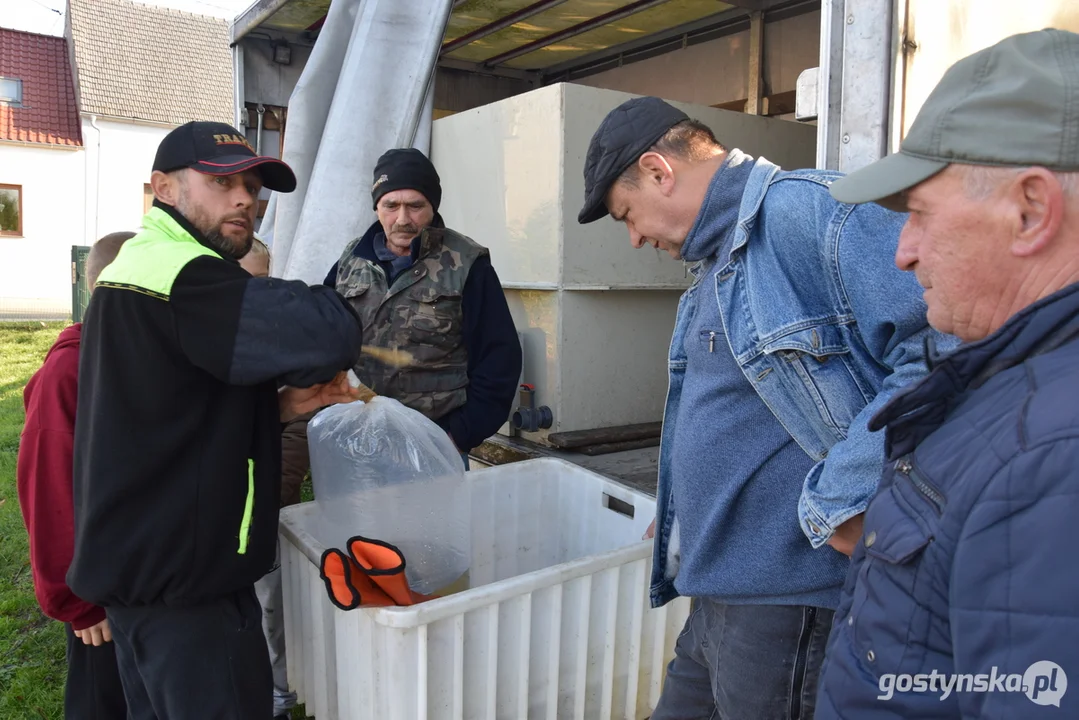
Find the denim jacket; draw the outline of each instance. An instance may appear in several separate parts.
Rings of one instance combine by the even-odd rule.
[[[686,366],[684,336],[694,303],[717,301],[731,350],[747,378],[782,425],[816,463],[805,479],[798,507],[776,511],[793,513],[813,548],[822,546],[842,522],[864,511],[877,486],[883,462],[883,434],[869,432],[866,422],[900,388],[925,375],[924,348],[930,337],[941,352],[954,348],[959,340],[928,327],[922,292],[912,273],[902,272],[893,264],[899,233],[907,217],[874,204],[854,206],[835,202],[827,186],[841,174],[823,170],[784,171],[764,158],[756,159],[740,203],[733,247],[728,258],[709,258],[693,266],[694,281],[680,300],[669,356],[669,383],[660,453],[651,601],[656,608],[678,596],[672,581],[678,571],[678,532],[672,495],[670,444]]]

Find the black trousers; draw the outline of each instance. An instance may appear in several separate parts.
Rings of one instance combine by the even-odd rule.
[[[107,612],[131,720],[272,720],[273,681],[266,640],[262,630],[262,613],[253,588],[247,588],[232,595],[201,605],[181,608],[167,607],[107,608]]]
[[[116,659],[114,642],[105,643],[99,646],[86,645],[74,633],[70,624],[65,624],[67,640],[66,656],[67,664],[67,676],[64,701],[64,715],[66,720],[127,720],[127,708]]]

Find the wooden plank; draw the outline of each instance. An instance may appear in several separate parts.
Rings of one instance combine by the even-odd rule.
[[[574,449],[586,446],[658,438],[661,432],[662,422],[647,423],[589,430],[554,433],[548,435],[547,440],[552,446],[562,449]]]
[[[763,114],[769,116],[774,116],[792,113],[795,111],[796,91],[792,90],[773,94],[764,98]]]
[[[660,437],[654,437],[622,442],[609,443],[579,447],[575,451],[589,456],[602,455],[650,447],[654,447],[660,445]]]
[[[739,112],[744,112],[748,101],[745,97],[739,99],[713,105],[714,108]]]
[[[764,114],[763,106],[764,23],[763,12],[757,11],[750,14],[749,60],[748,75],[748,97],[745,112],[750,114],[759,115]]]
[[[770,116],[786,114],[794,112],[796,91],[785,91],[761,98],[761,115]],[[747,112],[749,101],[746,97],[734,100],[712,105],[714,108],[739,112]]]
[[[542,446],[519,437],[509,437],[494,435],[469,453],[471,457],[486,465],[501,465],[535,458],[552,457],[565,460],[600,474],[612,480],[655,497],[658,473],[658,447],[648,447],[621,451],[595,456],[577,452],[569,452]]]

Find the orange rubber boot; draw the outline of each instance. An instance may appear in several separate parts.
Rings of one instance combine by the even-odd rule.
[[[393,600],[377,586],[353,560],[340,550],[331,547],[323,553],[320,563],[320,576],[325,583],[330,600],[337,607],[343,610],[350,610],[362,606],[386,606],[395,604]]]
[[[347,544],[350,557],[359,567],[359,571],[364,575],[398,605],[405,606],[432,600],[433,596],[425,595],[411,591],[405,573],[405,559],[398,548],[388,543],[358,536],[349,539]]]

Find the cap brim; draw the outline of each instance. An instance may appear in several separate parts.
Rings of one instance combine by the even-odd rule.
[[[605,197],[609,186],[601,188],[595,187],[593,191],[586,199],[585,205],[583,206],[578,215],[578,224],[588,224],[598,220],[610,214],[605,203]]]
[[[296,188],[297,182],[294,173],[287,164],[277,159],[266,156],[233,156],[218,158],[214,162],[202,161],[193,164],[191,168],[201,173],[220,176],[231,175],[251,169],[256,169],[262,179],[264,187],[270,190],[285,193],[293,192]]]
[[[921,158],[898,152],[883,158],[832,183],[829,189],[833,198],[842,203],[855,204],[875,202],[889,209],[901,212],[906,212],[906,201],[903,192],[930,178],[948,166],[947,162]]]

